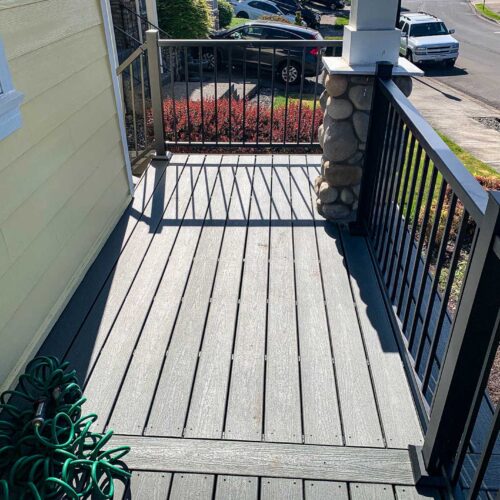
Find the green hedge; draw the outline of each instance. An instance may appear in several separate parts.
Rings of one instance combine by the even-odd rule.
[[[232,5],[226,0],[218,0],[219,22],[219,28],[226,28],[230,25],[234,15],[234,11]]]
[[[212,19],[212,15],[207,0],[158,0],[157,4],[159,27],[166,32],[173,38],[183,39],[200,38],[206,38],[213,26]]]

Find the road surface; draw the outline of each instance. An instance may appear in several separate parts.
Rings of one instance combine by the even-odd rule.
[[[449,29],[453,28],[457,31],[454,36],[460,41],[460,53],[455,68],[450,69],[440,66],[424,68],[427,75],[437,78],[443,82],[467,94],[477,98],[493,106],[500,112],[500,24],[495,24],[476,16],[472,10],[468,1],[462,0],[403,0],[402,5],[403,9],[411,11],[424,11],[438,16],[445,22]]]

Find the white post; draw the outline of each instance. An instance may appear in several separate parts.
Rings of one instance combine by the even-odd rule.
[[[379,61],[387,61],[394,65],[398,63],[400,40],[400,30],[395,28],[398,5],[398,0],[352,0],[350,20],[349,24],[344,27],[344,36],[342,57],[349,66],[373,64]]]
[[[146,8],[147,18],[149,22],[150,23],[155,26],[158,26],[158,20],[157,9],[156,0],[145,0]],[[147,28],[150,29],[150,27]]]

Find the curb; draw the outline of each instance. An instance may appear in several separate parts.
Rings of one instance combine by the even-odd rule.
[[[500,21],[497,21],[490,18],[482,14],[475,8],[473,0],[469,0],[469,4],[471,9],[476,16],[477,17],[489,22],[495,25],[500,26]]]

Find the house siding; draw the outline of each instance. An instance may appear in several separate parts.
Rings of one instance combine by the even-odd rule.
[[[0,31],[15,87],[25,95],[21,109],[23,126],[0,143],[0,391],[8,387],[44,339],[130,200],[130,195],[100,4],[97,0],[44,0],[31,2],[0,0]]]

